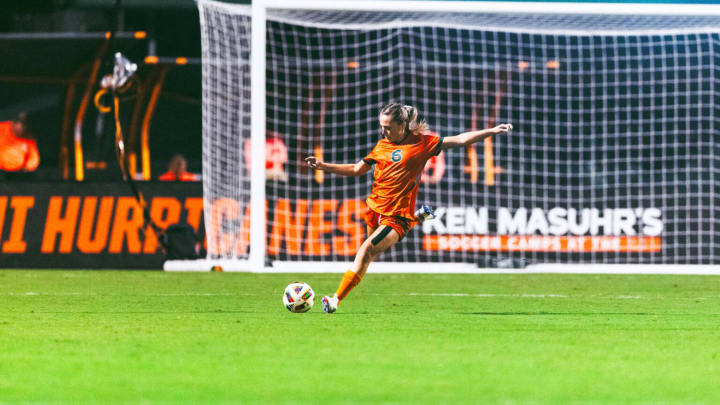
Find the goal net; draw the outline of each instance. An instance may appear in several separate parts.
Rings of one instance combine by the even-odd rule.
[[[436,135],[449,136],[506,122],[514,125],[513,131],[467,148],[449,149],[427,163],[416,202],[434,207],[438,218],[418,226],[371,266],[445,266],[516,267],[539,263],[646,264],[719,264],[720,260],[717,100],[719,96],[720,18],[716,15],[637,15],[467,10],[454,11],[330,10],[263,8],[265,57],[258,68],[264,75],[264,127],[251,133],[251,8],[201,0],[199,4],[202,32],[203,74],[203,170],[208,259],[244,263],[255,248],[265,265],[279,269],[338,270],[350,262],[365,236],[365,200],[372,186],[372,176],[344,177],[308,169],[302,162],[309,155],[334,163],[354,163],[366,156],[380,138],[378,115],[381,106],[394,100],[417,107]],[[266,212],[253,214],[251,184],[263,185]],[[252,148],[252,137],[259,137],[266,150]]]

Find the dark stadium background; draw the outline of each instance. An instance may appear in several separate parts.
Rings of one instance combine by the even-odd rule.
[[[143,40],[115,39],[111,48],[122,51],[139,65],[138,77],[146,78],[162,64],[148,65],[142,61],[149,55],[170,58],[185,57],[191,60],[189,64],[169,68],[151,123],[150,146],[153,178],[165,171],[168,161],[173,154],[181,153],[187,157],[190,172],[201,172],[201,82],[199,61],[200,53],[200,33],[197,6],[193,0],[27,0],[4,3],[0,23],[0,121],[12,119],[21,111],[27,112],[31,130],[38,140],[42,163],[38,171],[25,177],[35,180],[53,180],[62,178],[60,154],[66,93],[75,73],[92,62],[103,39],[64,38],[60,39],[14,37],[9,34],[75,33],[80,35],[90,33],[146,31],[148,36]],[[84,120],[83,142],[86,161],[107,161],[107,170],[87,170],[86,179],[114,180],[120,175],[114,160],[112,119],[108,115],[104,121],[103,139],[95,137],[97,112],[91,102]],[[76,111],[82,96],[88,74],[82,74],[75,92],[69,129],[71,133]],[[98,77],[110,72],[112,65],[112,50],[104,54]],[[121,108],[126,133],[134,100],[124,101]],[[712,3],[712,1],[674,1],[673,3]],[[250,0],[230,0],[229,3],[250,4]],[[643,3],[668,3],[664,1],[633,1]]]
[[[112,70],[112,52],[121,51],[140,66],[136,77],[148,81],[143,102],[147,103],[153,79],[161,69],[168,69],[149,131],[152,179],[164,172],[169,158],[178,153],[185,155],[191,172],[202,172],[201,103],[200,30],[196,4],[193,0],[151,1],[70,0],[36,1],[8,4],[0,19],[0,121],[9,120],[21,112],[27,112],[30,128],[37,138],[41,156],[41,169],[20,178],[35,181],[73,180],[72,129],[91,66],[108,32],[122,33],[145,32],[144,38],[116,36],[101,60],[98,78]],[[568,165],[585,163],[587,155],[543,155],[510,156],[521,162],[522,176],[514,174],[508,187],[495,187],[490,197],[505,207],[523,199],[551,208],[556,200],[564,201],[567,186],[578,186],[592,197],[593,187],[602,189],[605,197],[618,200],[630,199],[631,206],[640,206],[633,196],[653,194],[653,190],[614,184],[620,178],[613,173],[626,172],[630,167],[610,162],[589,172],[606,173],[595,178],[577,175],[556,180],[551,174],[568,171]],[[115,160],[112,117],[107,114],[101,122],[91,100],[83,122],[83,145],[85,162],[106,162],[107,169],[86,169],[85,182],[121,182],[122,176]],[[619,138],[623,147],[640,142],[658,145],[655,149],[644,149],[636,171],[648,172],[662,168],[663,161],[656,159],[672,152],[680,156],[699,153],[680,144],[674,151],[664,151],[662,136],[653,141],[652,136],[636,137],[632,133],[653,131],[648,120],[645,128],[635,127]],[[322,187],[311,188],[293,187],[302,197],[270,182],[267,187],[269,194],[289,198],[333,198],[329,190],[369,179],[345,179],[329,176]],[[543,117],[545,124],[532,128],[537,137],[512,138],[512,152],[547,141],[541,134],[555,132],[553,111],[567,108],[549,101],[546,106],[550,113]],[[687,233],[704,224],[691,215],[666,213],[666,230],[675,234],[680,245],[696,241]],[[121,107],[123,127],[128,140],[139,131],[130,124],[137,97],[124,95]],[[432,105],[417,105],[437,127],[458,131],[468,128],[468,123],[448,123]],[[469,185],[464,182],[447,182],[420,192],[421,200],[433,203],[432,196],[450,194]],[[688,130],[705,129],[715,119],[711,111],[688,109]],[[677,179],[683,183],[690,181],[694,192],[698,184],[717,186],[710,170],[702,170]],[[579,91],[579,83],[588,82],[593,66],[570,66],[569,78]],[[290,137],[288,141],[289,162],[299,162],[306,148]],[[477,264],[495,266],[497,259],[508,257],[524,259],[522,254],[482,254]],[[673,106],[658,98],[655,118],[675,113]],[[553,91],[552,75],[530,79],[543,85],[532,91]],[[637,99],[619,99],[617,107],[637,110]],[[680,158],[667,164],[669,169],[686,169],[689,165],[687,159]],[[643,39],[650,43],[649,50],[662,50],[664,37]],[[269,130],[288,134],[301,132],[297,128],[279,125]],[[461,165],[450,165],[448,178],[462,178]],[[676,66],[668,57],[668,71],[684,70],[686,61],[681,59]],[[520,95],[533,89],[513,89],[515,100],[505,99],[503,103],[520,102]],[[420,238],[416,233],[405,245],[419,251]],[[639,254],[629,256],[632,262],[648,263],[649,257]],[[518,123],[527,118],[514,109],[514,116],[502,117]],[[651,175],[645,174],[643,179],[633,179],[632,184],[651,184]],[[64,165],[61,156],[63,146],[69,149],[69,164]],[[658,85],[655,95],[665,91],[684,92],[686,88],[666,89]],[[689,259],[675,255],[668,255],[668,261],[684,262]],[[689,103],[709,105],[711,100],[693,98]],[[651,63],[642,55],[634,55],[634,63]],[[617,45],[621,51],[631,53],[631,43]],[[68,100],[67,95],[72,82],[76,84],[74,97]],[[333,139],[324,136],[325,149],[331,151]],[[158,56],[160,63],[145,63],[146,56]],[[298,126],[302,117],[294,116],[286,120]],[[189,63],[177,66],[176,57],[186,57]],[[10,183],[5,188],[9,196],[18,190]],[[589,135],[594,131],[588,126],[576,136]],[[604,122],[605,118],[587,116],[586,121]],[[510,33],[511,42],[530,41],[526,37],[516,38]],[[682,54],[680,50],[671,47],[665,50],[669,54]],[[408,94],[390,94],[388,98],[409,98]],[[356,161],[363,156],[344,156],[344,161]],[[714,251],[703,251],[703,257],[717,257]],[[278,94],[286,94],[291,86],[276,89]],[[695,203],[678,199],[677,205],[684,206]],[[609,76],[597,79],[613,83],[616,78]],[[670,204],[659,196],[653,204]],[[534,190],[533,184],[547,185],[547,189]],[[712,41],[705,35],[703,46],[709,47]],[[718,72],[703,71],[703,77],[710,77]],[[373,106],[366,112],[369,118],[377,110]],[[360,132],[376,133],[374,129],[360,128]],[[499,86],[499,80],[488,83],[493,89]],[[454,160],[462,161],[461,151],[457,151]],[[353,188],[364,194],[367,186]],[[497,54],[505,56],[507,49],[498,49]],[[558,259],[550,252],[543,259]],[[711,218],[713,213],[705,212],[701,218]],[[447,83],[437,83],[438,88],[447,88]],[[292,175],[288,184],[295,186],[295,179]],[[477,32],[477,37],[495,35]],[[384,101],[379,98],[371,102],[378,105]],[[705,238],[715,238],[717,247],[717,236],[706,234]],[[455,83],[450,87],[462,87],[464,83]],[[434,261],[450,258],[433,256]],[[710,66],[709,61],[702,60],[702,66]],[[603,146],[599,137],[594,146]],[[543,38],[538,43],[553,43]],[[586,259],[573,254],[571,259]],[[327,120],[340,121],[330,115]],[[272,259],[289,259],[282,255]],[[314,111],[320,108],[318,104],[311,107]],[[610,253],[603,258],[615,259]],[[307,94],[301,88],[296,94]],[[648,76],[645,80],[661,79]],[[599,53],[603,47],[595,44]],[[489,76],[494,72],[479,72]]]
[[[166,170],[167,162],[173,154],[182,153],[187,157],[190,172],[201,172],[200,69],[199,61],[200,51],[200,35],[196,3],[190,0],[158,1],[126,1],[104,0],[86,1],[56,0],[4,2],[0,21],[0,121],[10,120],[22,111],[27,112],[30,129],[37,139],[41,155],[41,165],[38,171],[25,177],[35,180],[54,180],[62,178],[59,155],[66,94],[74,75],[85,66],[85,72],[79,72],[70,122],[70,133],[89,73],[86,66],[91,65],[104,38],[83,38],[89,33],[146,31],[145,39],[115,39],[110,48],[120,50],[139,66],[138,77],[146,78],[161,67],[162,63],[150,65],[142,62],[147,55],[172,58],[187,57],[191,63],[170,66],[152,120],[150,130],[150,144],[153,179]],[[104,119],[103,138],[96,138],[97,111],[90,101],[84,121],[83,142],[86,161],[107,161],[108,170],[87,170],[86,179],[111,180],[120,178],[114,156],[113,129],[111,114]],[[126,133],[135,100],[130,99],[123,102],[121,108]],[[112,71],[112,49],[104,54],[99,71],[99,77]],[[54,37],[52,33],[65,33],[61,38]]]

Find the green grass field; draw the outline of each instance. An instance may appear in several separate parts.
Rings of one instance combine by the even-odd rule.
[[[369,274],[334,315],[324,315],[318,302],[308,314],[290,314],[281,303],[284,285],[297,279],[309,282],[319,296],[334,290],[341,274],[259,274],[86,271],[9,271],[0,271],[0,403],[359,403],[679,403],[720,403],[720,276],[582,275],[403,275]]]

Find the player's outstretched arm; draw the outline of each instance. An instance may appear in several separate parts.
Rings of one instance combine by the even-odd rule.
[[[340,175],[349,176],[360,176],[371,170],[371,166],[366,163],[362,160],[354,164],[339,164],[327,163],[313,156],[305,158],[306,164],[311,168],[317,170],[321,170]]]
[[[467,146],[481,141],[488,137],[499,134],[508,132],[513,129],[512,124],[500,124],[498,126],[481,130],[462,133],[458,135],[443,138],[442,147],[444,149]]]

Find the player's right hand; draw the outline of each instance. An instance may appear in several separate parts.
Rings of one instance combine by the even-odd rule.
[[[319,169],[322,163],[322,161],[321,161],[314,156],[310,156],[305,158],[305,161],[308,166],[313,169]]]

